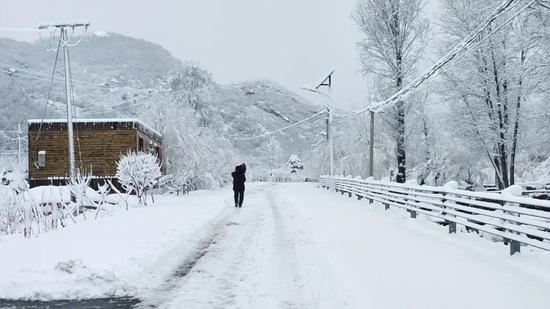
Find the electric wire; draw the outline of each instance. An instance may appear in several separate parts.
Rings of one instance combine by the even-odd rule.
[[[401,100],[412,92],[412,90],[417,88],[436,74],[441,69],[454,59],[459,53],[465,50],[474,43],[475,39],[479,37],[493,21],[514,7],[515,7],[518,0],[505,0],[473,31],[429,68],[424,74],[418,77],[401,90],[397,92],[387,99],[382,101],[372,103],[368,106],[352,113],[346,116],[361,114],[368,111],[380,112],[385,108]],[[528,5],[523,8],[516,16],[525,10],[538,0],[531,0]]]
[[[286,130],[306,122],[311,120],[319,116],[319,115],[326,114],[327,110],[325,109],[311,116],[299,121],[278,129],[273,131],[263,133],[259,135],[247,137],[232,136],[226,137],[229,138],[239,140],[251,140],[265,137],[282,132]]]
[[[40,72],[34,71],[24,67],[12,64],[0,63],[0,68],[3,68],[7,70],[13,69],[15,71],[0,71],[2,73],[10,75],[19,75],[38,79],[49,80],[51,77],[44,75]],[[86,85],[94,87],[110,89],[117,89],[116,87],[108,85],[95,83],[79,80],[74,80],[75,83],[78,84]],[[60,82],[64,82],[64,78],[56,78],[55,80]]]
[[[58,45],[53,68],[49,86],[48,91],[46,97],[44,110],[43,111],[39,128],[35,142],[38,143],[41,132],[43,127],[43,123],[46,115],[50,97],[53,89],[53,86],[55,75],[56,70],[59,57],[59,52],[61,44],[61,40],[60,38]]]

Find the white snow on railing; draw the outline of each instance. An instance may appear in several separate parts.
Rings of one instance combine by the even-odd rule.
[[[513,254],[520,251],[520,243],[541,249],[550,251],[550,201],[521,197],[521,186],[514,186],[505,190],[501,193],[475,192],[457,189],[451,184],[440,187],[405,184],[377,181],[370,179],[365,180],[358,178],[320,176],[320,183],[322,187],[334,189],[342,193],[348,193],[350,197],[354,194],[359,199],[365,198],[371,202],[378,202],[384,205],[387,209],[391,206],[402,208],[411,213],[411,217],[416,217],[417,213],[443,220],[449,227],[449,233],[455,233],[457,224],[479,231],[502,237],[504,242],[510,243],[510,253]]]

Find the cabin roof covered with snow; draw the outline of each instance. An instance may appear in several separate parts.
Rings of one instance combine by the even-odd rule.
[[[81,124],[89,126],[93,126],[104,127],[108,126],[112,127],[118,124],[129,124],[137,126],[141,130],[149,133],[155,136],[160,140],[161,140],[163,136],[162,134],[140,120],[136,118],[84,118],[80,119],[74,119],[73,122],[75,124]],[[29,130],[38,125],[43,124],[43,129],[47,129],[49,127],[55,127],[64,126],[68,120],[65,119],[29,119],[28,122],[29,126]]]

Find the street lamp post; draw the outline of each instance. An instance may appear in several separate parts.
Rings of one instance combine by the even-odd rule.
[[[332,110],[333,104],[333,100],[331,96],[332,81],[332,77],[334,73],[334,70],[330,70],[325,76],[325,77],[318,82],[315,87],[311,87],[306,85],[302,85],[302,89],[319,94],[328,99],[325,106],[327,113],[327,133],[329,153],[330,175],[332,178],[334,175],[334,168],[333,135],[332,128],[333,114]],[[318,89],[322,87],[328,87],[329,95],[323,93]]]
[[[370,114],[370,118],[369,147],[369,169],[368,174],[369,172],[369,177],[374,177],[374,126],[375,128],[374,119],[374,111],[370,111],[369,114]]]

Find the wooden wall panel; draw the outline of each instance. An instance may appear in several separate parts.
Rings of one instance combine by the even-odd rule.
[[[97,128],[93,130],[75,130],[75,151],[76,163],[82,172],[86,173],[91,172],[96,176],[107,177],[116,175],[116,163],[122,154],[137,150],[137,146],[136,141],[137,131],[133,130],[118,130]],[[68,173],[68,151],[67,134],[66,130],[49,130],[42,131],[38,140],[36,140],[38,132],[34,131],[29,131],[29,179],[46,179],[54,177],[67,177]],[[40,150],[46,150],[46,168],[37,168],[35,164]]]

